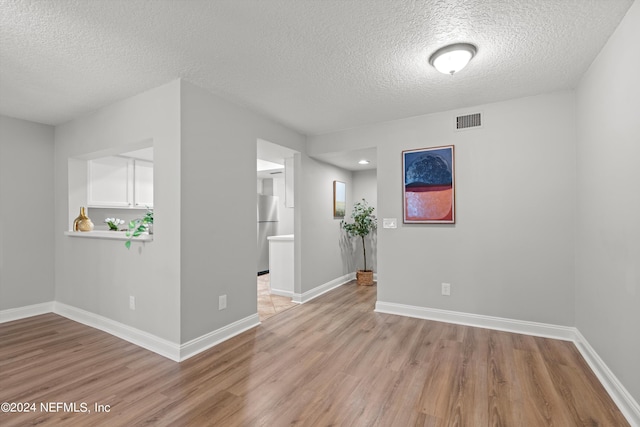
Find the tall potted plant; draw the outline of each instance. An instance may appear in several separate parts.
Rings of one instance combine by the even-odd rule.
[[[369,206],[364,198],[362,201],[355,204],[352,211],[351,216],[352,222],[348,223],[343,220],[341,223],[342,228],[352,237],[360,237],[362,242],[364,266],[363,270],[358,270],[356,276],[358,285],[373,285],[373,271],[367,268],[366,252],[365,237],[375,230],[377,226],[376,218],[373,213],[374,207]]]

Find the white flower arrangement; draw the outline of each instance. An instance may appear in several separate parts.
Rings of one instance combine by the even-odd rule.
[[[103,221],[108,225],[110,230],[114,231],[118,231],[118,226],[123,224],[126,222],[125,221],[118,218],[107,218]]]

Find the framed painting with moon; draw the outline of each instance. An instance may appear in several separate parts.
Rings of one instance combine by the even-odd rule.
[[[404,223],[439,223],[450,224],[455,223],[455,168],[454,145],[411,150],[402,151],[403,171],[403,185]]]

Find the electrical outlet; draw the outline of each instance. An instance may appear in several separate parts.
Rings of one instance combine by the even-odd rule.
[[[131,310],[135,310],[136,308],[135,300],[135,296],[130,296],[129,299],[129,307]]]
[[[449,296],[450,296],[451,289],[451,285],[448,283],[442,283],[441,286],[441,291],[442,295]]]
[[[227,296],[226,294],[224,295],[219,296],[219,310],[223,310],[227,308]]]

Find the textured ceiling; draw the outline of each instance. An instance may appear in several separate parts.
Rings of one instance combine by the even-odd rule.
[[[59,124],[113,102],[181,77],[225,98],[259,112],[305,134],[317,134],[382,121],[575,87],[579,80],[628,9],[633,0],[412,0],[170,0],[58,0],[52,1],[0,0],[0,114],[51,124]],[[471,42],[478,46],[478,54],[466,69],[453,77],[441,74],[427,64],[430,53],[452,42]]]

